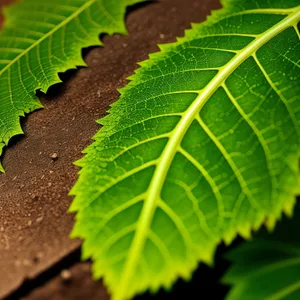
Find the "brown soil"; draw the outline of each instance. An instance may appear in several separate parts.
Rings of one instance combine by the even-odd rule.
[[[129,36],[104,36],[104,48],[95,48],[85,52],[85,58],[89,68],[63,74],[64,83],[52,88],[47,96],[40,96],[45,109],[32,113],[22,121],[26,137],[15,138],[5,153],[3,162],[6,172],[0,176],[0,298],[11,295],[10,299],[18,299],[27,293],[27,299],[108,299],[106,292],[100,283],[95,283],[90,280],[89,263],[75,264],[71,269],[71,280],[64,279],[67,272],[55,277],[62,270],[51,271],[56,265],[59,270],[63,265],[63,259],[68,255],[77,261],[78,255],[77,250],[81,241],[68,239],[73,225],[73,216],[66,213],[72,199],[68,196],[68,192],[76,180],[78,169],[71,163],[81,157],[81,152],[91,141],[90,139],[99,128],[95,121],[104,116],[109,105],[119,98],[116,89],[126,84],[126,79],[137,67],[136,63],[147,58],[147,54],[158,50],[156,44],[175,41],[175,37],[183,35],[184,29],[190,28],[190,23],[203,21],[210,10],[220,6],[217,0],[166,0],[138,6],[130,10],[127,19]],[[33,288],[33,284],[40,285],[47,281],[45,285],[28,294],[29,290]],[[26,280],[21,289],[13,293]],[[54,276],[53,280],[47,282],[48,278]],[[74,262],[65,265],[70,267]]]

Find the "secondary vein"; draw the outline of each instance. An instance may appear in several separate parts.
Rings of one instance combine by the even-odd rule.
[[[42,37],[36,41],[30,46],[21,53],[14,59],[4,68],[0,71],[0,76],[8,69],[17,61],[22,57],[25,55],[32,49],[38,45],[44,40],[50,36],[55,32],[64,26],[71,21],[82,12],[90,6],[96,1],[94,0],[90,0],[80,7],[73,13],[67,18],[56,26]]]

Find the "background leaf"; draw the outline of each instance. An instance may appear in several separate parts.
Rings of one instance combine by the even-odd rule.
[[[232,0],[224,2],[225,8],[215,13],[203,24],[197,25],[175,44],[161,46],[162,52],[152,55],[150,60],[143,63],[126,88],[121,90],[121,99],[111,107],[109,116],[99,121],[104,127],[96,134],[94,143],[85,150],[86,156],[78,163],[82,168],[79,179],[71,193],[76,196],[70,210],[77,213],[73,236],[84,238],[83,256],[94,260],[93,274],[95,278],[103,277],[115,300],[128,299],[146,289],[155,291],[162,286],[168,289],[178,276],[188,279],[200,260],[212,264],[215,247],[222,239],[229,244],[238,233],[246,238],[251,236],[251,229],[258,229],[266,218],[271,229],[283,210],[291,213],[299,187],[298,159],[299,155],[300,110],[299,33],[297,25],[300,19],[300,8],[297,0],[279,1],[266,1]]]
[[[295,300],[300,298],[300,237],[299,233],[300,223],[300,205],[297,205],[292,220],[286,218],[277,224],[275,231],[271,234],[265,231],[255,235],[253,240],[244,243],[230,252],[227,256],[233,265],[223,279],[224,283],[234,286],[228,295],[227,300],[241,299],[245,300],[260,299],[276,300],[283,299]]]
[[[42,107],[34,92],[39,89],[44,92],[52,85],[59,82],[58,72],[64,72],[69,69],[85,65],[81,53],[82,48],[94,45],[101,45],[99,38],[100,33],[112,34],[116,32],[125,34],[126,30],[124,25],[123,18],[126,6],[139,2],[144,0],[46,0],[42,1],[36,0],[24,0],[5,9],[5,27],[0,33],[0,156],[3,148],[14,135],[23,133],[19,120],[20,116]]]

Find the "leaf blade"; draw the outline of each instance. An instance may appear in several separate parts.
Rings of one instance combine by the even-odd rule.
[[[151,55],[149,61],[141,63],[141,67],[131,78],[131,83],[121,91],[121,99],[112,106],[107,117],[101,120],[103,127],[94,138],[96,142],[85,150],[86,155],[79,163],[82,168],[79,179],[71,193],[76,196],[70,211],[77,211],[77,221],[72,235],[85,238],[83,253],[94,260],[94,276],[103,278],[113,293],[114,299],[126,299],[149,288],[152,292],[162,286],[168,289],[177,276],[187,279],[199,261],[212,262],[215,248],[222,238],[229,244],[237,234],[250,238],[252,228],[257,229],[267,216],[271,227],[284,209],[289,210],[295,202],[295,195],[299,190],[299,175],[297,169],[299,142],[299,119],[297,113],[298,101],[292,101],[291,93],[298,100],[296,84],[285,78],[289,94],[287,98],[296,122],[263,74],[253,58],[254,53],[261,58],[261,49],[267,46],[275,49],[280,45],[284,50],[287,40],[292,49],[299,47],[299,42],[294,40],[296,32],[290,33],[289,29],[299,22],[299,9],[293,1],[282,4],[273,0],[274,8],[242,9],[230,0],[224,9],[216,13],[204,24],[197,25],[175,44],[160,46],[162,52]],[[135,218],[119,224],[112,220],[107,227],[92,231],[97,225],[97,213],[110,211],[110,206],[121,205],[143,194],[143,207],[136,207]],[[154,248],[149,239],[153,232],[158,236],[173,259],[173,265],[168,264]],[[114,253],[102,249],[101,243],[122,231],[123,227],[131,230],[113,244]],[[121,183],[113,182],[118,175],[131,174]],[[157,162],[155,170],[143,166],[152,161]],[[288,75],[299,80],[294,66]],[[122,245],[122,259],[117,255],[118,243]],[[139,173],[129,173],[137,167],[144,169]],[[117,263],[109,261],[115,256],[119,259]],[[236,22],[242,16],[247,22]],[[284,115],[287,119],[286,123],[281,121]],[[127,218],[128,212],[123,214],[123,219]],[[105,190],[105,186],[110,186],[110,191]],[[245,8],[250,2],[244,1]]]

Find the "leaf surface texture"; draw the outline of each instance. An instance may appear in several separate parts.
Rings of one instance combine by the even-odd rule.
[[[143,0],[24,0],[5,9],[5,25],[0,34],[0,156],[4,147],[14,135],[23,133],[19,122],[20,116],[42,107],[34,92],[39,89],[44,92],[52,85],[59,82],[58,72],[64,72],[69,69],[85,65],[81,53],[82,48],[94,45],[100,45],[99,34],[104,33],[112,34],[116,32],[121,33],[126,33],[123,18],[126,6]]]
[[[270,229],[283,211],[290,212],[295,202],[295,195],[299,190],[299,174],[298,170],[300,126],[299,35],[297,25],[300,19],[300,8],[296,0],[272,0],[268,1],[230,0],[223,2],[224,8],[212,14],[205,23],[193,26],[177,43],[160,46],[161,52],[152,55],[130,79],[130,84],[122,90],[120,100],[113,104],[107,116],[99,122],[104,126],[94,137],[95,142],[85,150],[86,155],[78,164],[82,167],[78,181],[71,193],[76,196],[70,210],[77,213],[73,236],[84,238],[83,251],[84,258],[92,258],[94,278],[103,278],[111,291],[115,300],[128,299],[148,289],[155,291],[160,287],[169,288],[178,277],[188,279],[200,260],[212,264],[214,251],[222,239],[229,244],[238,233],[246,238],[251,236],[251,230],[259,228],[267,216]]]

